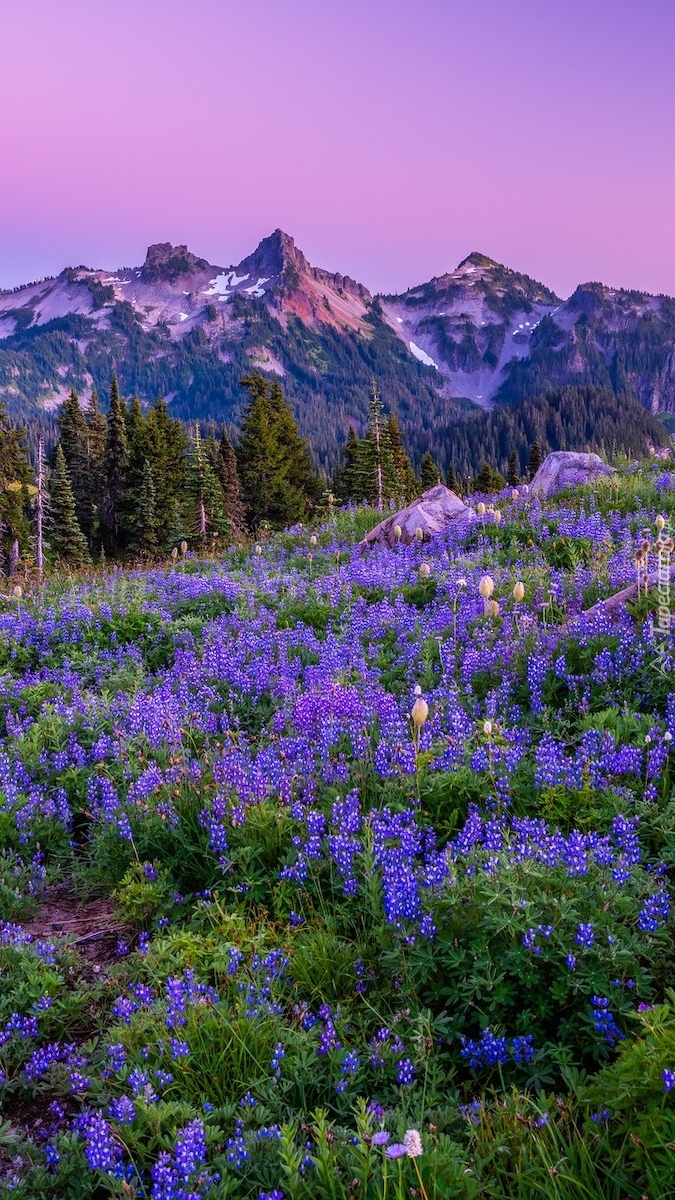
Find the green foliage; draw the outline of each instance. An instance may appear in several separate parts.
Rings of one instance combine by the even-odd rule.
[[[490,412],[471,413],[438,431],[436,442],[461,475],[472,475],[485,460],[507,473],[509,456],[516,452],[520,464],[528,464],[528,475],[532,473],[531,455],[535,441],[539,448],[534,461],[555,450],[591,450],[606,455],[610,451],[627,454],[630,458],[643,457],[649,445],[660,446],[666,444],[667,438],[659,421],[628,395],[616,395],[610,388],[577,385],[553,388],[543,380],[535,394],[509,396],[509,402],[495,405]]]
[[[236,455],[248,524],[255,529],[264,521],[277,528],[304,518],[308,507],[318,493],[307,445],[300,436],[290,407],[285,400],[280,384],[276,381],[270,384],[255,371],[241,381],[250,394],[250,402],[244,415]]]
[[[113,376],[110,393],[110,404],[107,422],[106,440],[103,467],[103,482],[102,523],[108,546],[113,546],[118,538],[122,527],[126,477],[128,464],[128,448],[125,418],[125,410],[120,396],[117,378]]]
[[[60,442],[56,449],[54,469],[50,481],[50,547],[55,556],[75,566],[80,566],[89,561],[87,543],[77,521],[75,501],[71,487],[69,475]]]
[[[133,925],[142,929],[149,928],[152,921],[160,915],[166,904],[170,890],[170,879],[166,869],[156,869],[152,864],[135,862],[124,875],[117,889],[113,892],[113,896],[127,920]]]
[[[423,456],[420,469],[420,485],[422,492],[434,487],[440,482],[440,472],[433,459],[431,453],[427,450]]]

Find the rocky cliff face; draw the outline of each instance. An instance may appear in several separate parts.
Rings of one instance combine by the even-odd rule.
[[[512,402],[561,384],[595,384],[635,398],[654,414],[675,414],[675,300],[591,284],[580,286],[568,300],[562,300],[545,286],[476,252],[455,269],[401,295],[373,297],[366,287],[347,276],[313,267],[289,235],[278,229],[235,267],[212,264],[183,247],[161,242],[150,247],[141,267],[109,271],[79,267],[0,295],[0,398],[16,418],[31,420],[56,409],[72,386],[84,397],[95,387],[105,394],[114,368],[126,394],[138,393],[144,402],[164,393],[178,416],[231,421],[240,403],[239,378],[251,368],[278,374],[296,405],[302,427],[326,462],[332,458],[350,423],[363,423],[372,376],[378,380],[386,403],[433,441],[433,433],[462,411]]]

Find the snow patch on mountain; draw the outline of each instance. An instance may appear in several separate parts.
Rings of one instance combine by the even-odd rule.
[[[409,348],[412,354],[421,362],[438,370],[438,364],[423,350],[412,341],[410,341]]]

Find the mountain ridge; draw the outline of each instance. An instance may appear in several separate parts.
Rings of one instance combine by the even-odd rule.
[[[386,404],[414,429],[419,445],[433,446],[434,435],[467,412],[519,401],[557,386],[592,385],[632,397],[653,414],[675,414],[675,299],[595,283],[580,284],[567,300],[537,281],[474,250],[454,268],[400,294],[375,294],[352,277],[313,266],[289,234],[278,228],[235,266],[214,265],[182,245],[152,243],[141,266],[111,270],[79,266],[0,294],[0,396],[14,420],[50,419],[72,387],[85,399],[94,387],[105,394],[114,369],[126,394],[138,394],[145,403],[164,393],[175,414],[190,420],[235,422],[241,407],[240,378],[253,368],[280,376],[320,462],[332,464],[350,424],[363,427],[371,378],[377,379]]]

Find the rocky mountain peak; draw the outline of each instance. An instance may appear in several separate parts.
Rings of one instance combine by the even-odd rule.
[[[467,257],[458,264],[457,271],[467,267],[478,267],[485,269],[499,267],[500,264],[480,252],[475,251],[470,253]]]
[[[198,257],[188,250],[186,245],[173,246],[169,241],[149,246],[141,272],[141,280],[145,283],[167,282],[174,283],[182,276],[191,275],[211,269],[210,264],[204,259]]]
[[[286,280],[289,275],[294,278],[311,272],[310,264],[303,254],[297,247],[292,237],[280,229],[276,229],[273,233],[261,241],[254,252],[242,261],[237,268],[238,273],[243,272],[279,282]]]

